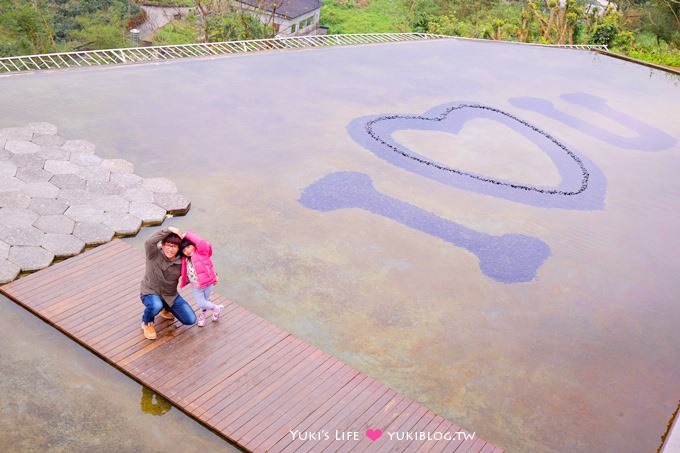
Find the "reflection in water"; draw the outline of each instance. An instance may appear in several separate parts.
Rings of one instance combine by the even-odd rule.
[[[7,298],[0,296],[3,315],[0,319],[0,368],[2,375],[0,382],[0,452],[54,451],[105,451],[128,452],[195,451],[234,452],[239,450],[180,411],[170,411],[170,403],[143,387],[142,408],[140,412],[139,384],[129,378]],[[156,415],[166,414],[162,417],[149,417],[149,413]]]
[[[161,396],[157,394],[152,390],[145,386],[142,386],[141,409],[144,413],[160,416],[171,410],[172,406],[171,403]]]

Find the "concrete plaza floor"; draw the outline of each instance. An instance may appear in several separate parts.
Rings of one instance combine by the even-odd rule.
[[[652,451],[656,448],[679,399],[680,364],[678,354],[680,239],[680,144],[680,79],[674,75],[586,51],[463,40],[449,40],[274,52],[118,67],[103,67],[0,77],[0,129],[45,122],[55,125],[63,138],[91,141],[102,159],[128,160],[142,178],[168,178],[193,205],[187,215],[166,220],[164,224],[195,230],[213,243],[220,280],[220,293],[508,451]],[[150,231],[125,240],[139,247]]]

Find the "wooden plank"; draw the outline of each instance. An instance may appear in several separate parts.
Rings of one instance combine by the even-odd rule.
[[[435,452],[444,451],[443,446],[448,442],[442,437],[449,431],[446,431],[449,425],[446,420],[436,414],[435,416],[427,426],[423,428],[423,432],[432,434],[433,438],[423,441],[418,447],[418,451],[423,452]],[[442,438],[438,438],[435,433],[441,433]]]
[[[262,354],[272,353],[273,346],[287,336],[284,332],[272,330],[267,332],[262,332],[259,336],[254,329],[247,336],[237,336],[236,332],[232,333],[224,339],[226,352],[218,351],[207,356],[206,360],[213,364],[213,371],[204,373],[196,379],[177,378],[163,383],[179,394],[192,395],[192,388],[203,387],[208,390],[215,386],[219,380],[229,378],[240,369],[256,359],[263,360]]]
[[[260,428],[271,419],[271,407],[276,406],[287,406],[289,401],[293,400],[297,394],[306,392],[306,387],[299,385],[311,374],[315,376],[324,368],[324,364],[331,362],[328,356],[319,350],[313,350],[310,354],[306,354],[300,362],[286,375],[278,375],[276,383],[268,387],[266,396],[262,394],[255,404],[251,404],[241,416],[234,417],[228,428],[237,439],[245,439],[244,434]]]
[[[253,402],[268,395],[270,387],[276,385],[277,380],[289,373],[291,369],[297,365],[308,349],[309,345],[296,338],[287,341],[288,346],[284,352],[279,353],[276,357],[257,373],[247,373],[249,386],[240,386],[230,393],[225,395],[215,404],[210,406],[202,416],[220,430],[226,427],[233,418],[246,411]]]
[[[260,411],[251,421],[248,427],[243,427],[234,433],[239,442],[250,445],[260,445],[273,435],[280,437],[276,432],[281,428],[280,424],[273,423],[270,421],[280,422],[284,420],[288,423],[294,422],[296,415],[300,413],[300,402],[311,389],[319,385],[336,371],[340,369],[342,364],[327,354],[323,355],[321,364],[315,369],[308,372],[306,376],[295,380],[292,386],[282,389],[278,398],[264,410]],[[303,398],[289,397],[291,395],[299,395]]]
[[[223,372],[217,375],[210,376],[210,379],[203,384],[204,389],[198,389],[191,392],[186,395],[186,400],[200,406],[199,413],[208,410],[208,405],[203,403],[207,400],[212,400],[220,390],[229,391],[229,387],[232,383],[240,385],[242,381],[247,381],[246,375],[252,369],[259,366],[264,366],[291,343],[283,341],[289,337],[276,333],[272,336],[268,337],[264,340],[257,338],[250,343],[249,347],[243,349],[239,355],[234,357],[225,367],[222,367]],[[205,389],[211,389],[206,392]],[[222,383],[221,388],[218,386]]]
[[[195,367],[204,367],[209,362],[215,362],[213,367],[207,366],[206,370],[220,369],[220,365],[228,358],[219,359],[225,355],[223,350],[224,340],[230,337],[223,334],[222,329],[217,336],[211,326],[201,328],[196,326],[192,331],[192,336],[184,335],[173,344],[175,348],[182,348],[182,356],[190,356],[195,358]],[[133,362],[134,366],[144,370],[142,376],[146,375],[153,376],[149,381],[156,386],[175,386],[178,382],[174,374],[170,374],[171,367],[178,361],[173,354],[150,354],[136,358]],[[240,318],[229,320],[221,319],[221,323],[237,322]],[[182,370],[188,370],[183,365]]]
[[[339,391],[320,406],[318,411],[312,412],[308,417],[310,423],[302,431],[318,432],[327,429],[334,429],[327,423],[333,419],[338,408],[342,408],[350,401],[356,400],[367,387],[368,389],[373,380],[362,374],[358,374]],[[291,443],[284,451],[307,452],[316,447],[315,443],[308,442],[300,444]]]
[[[144,307],[139,298],[139,286],[144,270],[144,255],[118,239],[0,287],[0,292],[37,315],[111,364],[165,398],[198,421],[246,450],[284,452],[333,451],[447,451],[503,451],[480,438],[445,441],[426,439],[391,440],[384,437],[373,441],[364,436],[365,430],[378,428],[384,431],[447,432],[466,431],[451,422],[216,293],[213,301],[225,305],[218,322],[207,321],[205,327],[189,326],[156,317],[157,340],[149,341],[143,337],[140,325]],[[317,442],[294,439],[290,431],[313,432],[326,429],[359,432],[361,440],[345,438]],[[187,301],[193,302],[186,289],[180,292]]]
[[[309,427],[321,415],[332,408],[333,404],[329,401],[331,397],[340,393],[346,393],[357,385],[363,378],[357,371],[340,362],[342,367],[334,373],[333,378],[326,379],[324,383],[302,398],[302,404],[298,406],[298,414],[286,424],[280,423],[276,428],[275,434],[260,445],[261,450],[284,451],[288,448],[296,449],[296,444],[289,434],[290,429],[302,432],[311,431]],[[275,407],[274,416],[278,415],[281,409]]]
[[[336,360],[335,364],[330,368],[327,374],[319,376],[317,385],[308,388],[308,392],[297,399],[292,407],[288,409],[278,406],[273,407],[271,417],[276,421],[269,426],[269,432],[262,433],[270,436],[256,445],[257,450],[272,451],[280,451],[293,441],[289,435],[290,429],[298,429],[307,418],[310,412],[314,410],[324,401],[341,389],[348,382],[359,373],[341,362]]]
[[[121,247],[120,241],[112,241],[96,248],[88,250],[76,256],[39,271],[31,273],[4,285],[5,290],[11,290],[18,295],[24,289],[47,284],[54,281],[50,276],[56,272],[62,272],[66,269],[84,261],[91,262],[104,259],[109,249],[118,249],[128,247],[123,243]]]
[[[459,428],[451,433],[455,434],[446,446],[447,450],[452,452],[456,451],[461,452],[466,452],[470,445],[470,443],[464,445],[466,440],[464,436],[473,434],[468,431],[461,428]],[[459,437],[458,433],[463,433]],[[476,438],[476,432],[475,435]]]
[[[85,321],[93,322],[91,317],[99,313],[103,310],[111,312],[113,302],[120,300],[116,295],[123,293],[122,297],[127,297],[126,293],[130,293],[130,288],[120,287],[110,280],[101,282],[89,282],[92,286],[85,288],[74,285],[77,289],[73,294],[59,299],[53,298],[49,306],[44,305],[40,307],[41,314],[56,323],[71,324],[70,318],[75,318],[77,323],[81,324]],[[109,278],[119,278],[123,279],[134,278],[139,272],[139,268],[132,268],[127,271]],[[40,298],[45,296],[36,296]]]
[[[376,412],[396,397],[396,393],[387,387],[384,387],[384,392],[381,397],[368,407],[364,412],[349,420],[346,426],[347,430],[357,431],[360,435],[362,440],[368,440],[365,434],[368,429],[375,429]],[[345,451],[349,452],[358,450],[356,441],[347,440],[346,442],[332,445],[332,449],[336,451]]]
[[[380,407],[371,420],[370,426],[364,427],[367,429],[380,429],[384,432],[387,432],[387,428],[391,422],[405,410],[407,406],[412,403],[409,399],[404,396],[395,392],[393,398]],[[379,451],[379,448],[384,448],[382,443],[377,443],[366,437],[355,446],[356,451]],[[377,449],[375,448],[381,446]]]
[[[7,290],[12,292],[17,298],[32,300],[32,307],[40,306],[40,299],[31,297],[37,292],[52,290],[55,298],[66,292],[72,292],[71,286],[64,283],[81,281],[83,273],[87,273],[88,277],[98,275],[96,271],[110,272],[109,266],[102,266],[112,257],[119,257],[121,249],[117,247],[108,247],[103,249],[101,254],[95,253],[94,249],[37,272],[28,275],[6,285]],[[88,262],[87,257],[94,260]]]

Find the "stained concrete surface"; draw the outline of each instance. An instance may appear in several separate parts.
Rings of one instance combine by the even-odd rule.
[[[166,220],[167,224],[196,230],[213,243],[220,282],[217,291],[508,451],[653,451],[678,401],[680,308],[677,304],[680,212],[679,148],[680,80],[675,76],[587,51],[453,40],[264,53],[184,61],[11,76],[0,78],[0,103],[13,109],[0,112],[3,128],[44,121],[55,123],[63,134],[95,142],[102,158],[129,160],[142,177],[167,177],[193,202],[190,215]],[[516,260],[525,250],[522,240],[541,251],[541,259]],[[360,187],[342,178],[349,173],[371,181]],[[127,241],[140,248],[149,230]],[[330,175],[334,184],[318,186]]]

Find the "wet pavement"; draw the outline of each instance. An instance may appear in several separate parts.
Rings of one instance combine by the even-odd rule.
[[[193,229],[213,242],[221,294],[508,451],[654,451],[678,403],[680,283],[675,276],[680,265],[680,183],[679,106],[680,80],[671,74],[585,51],[457,40],[261,53],[121,67],[92,68],[0,77],[0,106],[0,129],[45,122],[56,125],[62,137],[95,143],[97,157],[128,160],[141,178],[168,178],[192,204],[189,214],[165,220],[164,224]],[[124,240],[140,248],[152,227]],[[31,339],[14,339],[17,351],[32,347]]]

